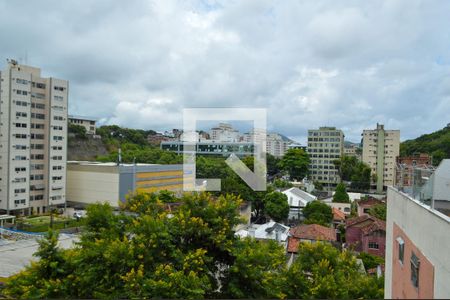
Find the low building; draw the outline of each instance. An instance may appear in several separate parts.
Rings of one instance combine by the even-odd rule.
[[[95,118],[83,116],[68,115],[69,124],[71,124],[78,125],[83,127],[86,129],[86,133],[91,135],[95,135],[96,133],[96,123],[97,119]]]
[[[341,212],[346,216],[350,216],[351,212],[351,203],[337,203],[329,201],[322,201],[324,202],[333,209],[335,209]]]
[[[364,199],[364,198],[358,201],[356,201],[357,208],[357,212],[358,216],[360,216],[368,214],[371,208],[376,205],[382,204],[385,203],[381,200],[368,196],[368,197]]]
[[[274,240],[276,241],[285,247],[287,246],[287,241],[289,234],[289,227],[279,223],[272,221],[261,225],[257,224],[252,224],[246,228],[239,230],[235,233],[237,237],[238,236],[243,238],[247,237],[251,237],[261,241],[268,240]]]
[[[289,219],[299,219],[302,215],[301,211],[307,204],[308,203],[317,199],[317,197],[306,192],[296,187],[294,187],[281,192],[287,196],[289,205],[290,206],[289,215]]]
[[[351,249],[358,252],[365,252],[370,254],[379,256],[384,258],[386,245],[386,223],[383,221],[369,215],[365,215],[358,217],[346,220],[346,246]]]
[[[183,188],[183,165],[177,165],[137,164],[126,164],[87,162],[72,161],[67,163],[67,201],[71,204],[76,204],[85,205],[97,202],[107,202],[114,207],[118,207],[120,201],[125,201],[127,194],[134,191],[153,192],[164,190],[168,190],[176,192],[181,192]]]
[[[339,225],[345,225],[346,216],[344,212],[338,209],[333,207],[332,209],[333,217],[333,224],[336,229]]]
[[[401,191],[395,187],[389,187],[387,195],[387,235],[385,285],[385,298],[446,299],[450,298],[450,220],[448,207],[450,203],[450,159],[441,161],[442,162],[432,175],[416,181],[410,194]]]
[[[253,143],[239,142],[233,143],[229,142],[225,142],[203,141],[196,143],[188,143],[180,141],[164,141],[159,145],[162,150],[174,152],[178,154],[182,154],[185,153],[184,146],[187,145],[194,148],[197,155],[207,155],[228,156],[233,153],[237,156],[243,157],[253,155],[254,147]]]
[[[313,243],[318,241],[323,242],[330,242],[328,243],[336,242],[336,232],[334,228],[327,227],[316,224],[310,224],[306,225],[299,225],[290,229],[290,236],[288,242],[287,253],[298,253],[298,246],[300,242],[306,242]]]

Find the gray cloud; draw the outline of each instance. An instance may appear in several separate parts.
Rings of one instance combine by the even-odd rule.
[[[162,130],[181,126],[181,111],[185,107],[268,107],[270,129],[298,139],[303,142],[307,129],[331,124],[343,129],[348,139],[358,141],[363,128],[373,128],[377,122],[385,123],[386,127],[401,130],[403,140],[441,128],[450,121],[450,63],[449,50],[450,20],[447,15],[450,8],[448,1],[397,0],[375,1],[273,1],[269,0],[225,1],[105,1],[43,1],[24,2],[0,0],[0,59],[28,57],[28,63],[42,68],[45,74],[70,80],[70,112],[76,114],[96,116],[107,122],[131,127]]]

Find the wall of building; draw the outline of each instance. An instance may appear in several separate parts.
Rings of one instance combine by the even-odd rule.
[[[119,173],[112,170],[107,172],[99,170],[95,170],[91,171],[79,169],[73,169],[73,166],[69,166],[67,174],[67,201],[85,204],[90,204],[98,202],[108,202],[112,207],[117,207],[119,202]]]
[[[385,293],[385,298],[392,298],[397,295],[403,295],[403,293],[409,293],[409,287],[404,287],[403,283],[407,283],[410,276],[410,270],[408,267],[403,269],[393,268],[397,256],[396,243],[397,235],[401,235],[404,241],[410,240],[409,247],[405,244],[405,262],[409,264],[406,260],[410,252],[414,250],[418,252],[424,260],[425,265],[431,264],[434,268],[433,298],[450,298],[450,218],[411,198],[407,195],[391,187],[388,189],[387,206],[387,223]],[[427,285],[422,287],[421,282],[427,281],[419,276],[419,297],[423,289],[428,289]],[[431,272],[424,270],[425,275]]]

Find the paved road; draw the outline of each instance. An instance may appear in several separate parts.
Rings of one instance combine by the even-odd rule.
[[[14,241],[2,240],[0,238],[0,277],[8,277],[15,274],[21,270],[33,260],[38,259],[32,255],[37,251],[38,247],[37,240],[33,239]],[[78,241],[78,237],[72,235],[60,234],[59,241],[59,247],[64,248],[69,248],[73,246],[73,242]]]

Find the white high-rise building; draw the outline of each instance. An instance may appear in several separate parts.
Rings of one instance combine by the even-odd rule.
[[[22,65],[13,60],[8,60],[8,64],[5,70],[0,73],[0,189],[0,210],[9,213],[43,213],[48,211],[49,207],[64,206],[66,199],[67,116],[68,92],[68,81],[59,79],[41,77],[41,70],[38,68]]]
[[[333,161],[339,159],[343,155],[344,145],[344,134],[341,130],[334,127],[321,127],[318,129],[308,130],[308,148],[307,148],[310,158],[310,176],[312,180],[323,184],[324,188],[330,190],[334,189],[340,181],[339,173],[334,164]]]
[[[370,166],[372,170],[372,174],[376,174],[376,188],[378,193],[381,193],[385,187],[394,185],[396,170],[396,160],[399,155],[400,149],[400,130],[385,130],[383,125],[377,123],[377,128],[373,130],[364,130],[362,134],[363,138],[362,161]]]

